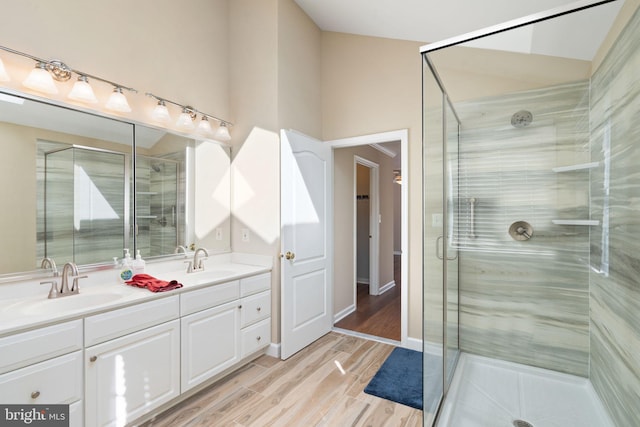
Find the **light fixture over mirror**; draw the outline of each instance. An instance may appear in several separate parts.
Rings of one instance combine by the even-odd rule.
[[[34,68],[23,82],[23,85],[27,88],[41,93],[54,95],[58,93],[58,89],[53,80],[53,78],[47,69],[47,64],[44,62],[37,62]]]
[[[219,127],[216,132],[214,138],[217,140],[223,141],[225,142],[230,140],[231,138],[227,125],[227,122],[221,122]]]
[[[67,98],[81,103],[94,105],[99,103],[93,88],[89,83],[89,79],[111,85],[113,90],[104,106],[104,110],[119,113],[131,113],[132,109],[124,92],[126,91],[136,94],[137,90],[85,72],[73,69],[60,60],[47,60],[0,45],[1,50],[33,60],[36,64],[27,77],[23,82],[24,87],[36,92],[56,98],[60,90],[55,81],[64,82],[69,80],[73,74],[77,74],[77,80],[68,94]],[[152,122],[168,128],[171,124],[171,115],[167,107],[168,102],[181,108],[182,112],[174,126],[179,130],[185,132],[191,132],[197,129],[198,137],[209,138],[214,134],[208,119],[213,119],[221,123],[224,128],[232,125],[232,124],[215,116],[205,113],[193,107],[184,105],[159,97],[147,92],[146,95],[154,98],[158,101],[150,116]],[[0,82],[10,81],[10,77],[2,61],[0,59]],[[230,141],[229,129],[224,129],[218,133],[218,141]],[[197,126],[194,122],[199,115],[202,119]]]
[[[128,113],[132,111],[125,96],[124,95],[121,87],[115,87],[107,102],[104,107],[112,111],[124,113]]]
[[[77,80],[67,98],[77,101],[87,103],[94,104],[98,102],[98,100],[95,95],[92,88],[88,82],[88,78],[83,75],[79,75]]]

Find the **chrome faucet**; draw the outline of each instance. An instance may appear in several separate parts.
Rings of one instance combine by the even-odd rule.
[[[56,263],[53,259],[54,258],[46,257],[42,259],[40,268],[43,269],[51,269],[52,272],[54,276],[58,276],[59,272],[58,274]]]
[[[60,289],[58,296],[63,296],[75,294],[79,294],[79,279],[88,277],[86,275],[82,276],[79,275],[78,269],[76,264],[72,262],[66,262],[63,268],[61,284]],[[68,283],[69,277],[70,273],[73,280],[73,282],[70,288]]]
[[[185,255],[187,254],[187,250],[185,246],[180,245],[176,247],[174,251],[175,254],[184,253]]]
[[[204,270],[204,265],[202,261],[209,256],[208,251],[204,248],[199,248],[195,250],[193,261],[188,261],[187,273],[190,273]],[[202,252],[206,258],[201,259],[198,255]]]

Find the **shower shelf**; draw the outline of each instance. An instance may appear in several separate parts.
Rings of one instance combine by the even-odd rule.
[[[599,221],[597,220],[591,220],[569,219],[554,219],[551,223],[558,225],[576,225],[595,226],[599,225]]]
[[[574,171],[587,169],[591,169],[597,167],[599,164],[599,162],[589,162],[591,163],[586,163],[557,167],[552,168],[552,171],[558,173]]]

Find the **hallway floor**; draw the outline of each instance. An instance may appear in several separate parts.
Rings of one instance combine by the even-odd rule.
[[[367,426],[376,427],[393,426],[414,427],[423,426],[422,411],[366,394],[362,391],[392,350],[393,346],[352,336],[331,332],[287,360],[283,361],[269,356],[263,356],[145,424],[144,427],[277,426],[309,427],[314,426]]]
[[[357,284],[357,306],[356,311],[342,319],[334,325],[335,327],[361,333],[380,337],[397,341],[401,341],[401,257],[397,255],[394,258],[394,275],[395,287],[380,295],[374,296],[368,294],[368,284]]]

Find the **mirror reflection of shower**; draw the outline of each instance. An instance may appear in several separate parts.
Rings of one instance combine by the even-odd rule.
[[[179,233],[183,220],[180,216],[178,206],[184,196],[179,194],[180,164],[178,160],[137,155],[136,160],[136,237],[137,247],[143,256],[153,256],[171,253],[178,244]]]
[[[38,258],[51,257],[61,264],[70,261],[79,264],[87,264],[103,262],[120,253],[129,243],[128,229],[129,225],[127,199],[128,193],[127,182],[124,171],[128,168],[129,155],[120,152],[46,141],[38,141],[37,185],[38,191],[45,197],[38,197],[37,213],[37,246]]]

